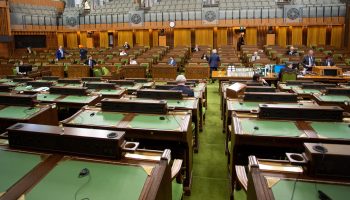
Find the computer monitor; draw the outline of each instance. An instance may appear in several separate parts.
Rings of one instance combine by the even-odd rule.
[[[273,72],[277,74],[279,74],[281,70],[282,69],[286,67],[286,65],[282,64],[284,65],[280,64],[282,65],[275,65],[274,68]]]

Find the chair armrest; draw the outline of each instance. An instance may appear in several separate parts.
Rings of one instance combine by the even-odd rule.
[[[183,160],[179,159],[175,159],[173,162],[173,164],[171,170],[171,180],[174,180],[176,178],[180,171],[182,166]]]

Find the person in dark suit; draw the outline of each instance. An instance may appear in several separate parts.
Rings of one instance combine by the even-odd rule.
[[[209,60],[208,56],[204,53],[203,54],[201,57],[202,60],[204,60],[208,61]]]
[[[94,60],[93,60],[92,56],[88,56],[90,57],[83,63],[88,66],[89,66],[90,72],[90,77],[93,77],[93,69],[96,64],[97,66],[97,62]]]
[[[189,97],[194,97],[194,91],[187,86],[185,85],[187,80],[186,79],[184,75],[178,75],[176,79],[177,86],[170,89],[171,90],[175,90],[182,91],[182,93]]]
[[[294,47],[292,45],[287,52],[287,55],[292,56],[296,56],[297,54],[297,53]]]
[[[56,57],[56,61],[60,60],[65,58],[65,54],[70,54],[68,52],[64,50],[62,46],[59,46],[58,50],[57,50],[55,55]]]
[[[335,66],[335,63],[330,55],[329,54],[326,58],[326,59],[323,64],[323,66]]]
[[[220,58],[218,54],[217,55],[217,50],[215,49],[213,49],[208,61],[210,68],[210,78],[212,75],[212,71],[217,71],[220,60]]]
[[[293,63],[288,63],[287,66],[281,69],[279,75],[279,80],[282,80],[282,74],[285,73],[290,73],[292,72],[297,73],[297,70],[295,69],[293,69]]]
[[[128,42],[125,42],[123,46],[125,48],[123,49],[129,50],[130,48],[130,44],[129,46]]]
[[[192,51],[193,52],[199,52],[200,50],[199,46],[196,44]]]
[[[82,60],[86,60],[87,58],[88,51],[84,48],[83,49],[83,45],[79,45],[79,49],[80,59]]]
[[[240,51],[241,50],[241,46],[244,45],[245,45],[244,33],[241,33],[240,37],[238,39],[237,46],[237,50]]]
[[[312,71],[312,67],[316,66],[315,65],[315,59],[313,50],[309,50],[308,55],[305,56],[302,61],[302,64],[304,68],[304,70],[308,71]]]

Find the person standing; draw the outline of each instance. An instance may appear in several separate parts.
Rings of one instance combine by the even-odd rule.
[[[237,50],[240,51],[241,50],[241,46],[244,45],[245,45],[244,33],[241,33],[241,34],[238,40],[237,45]]]
[[[218,50],[214,49],[212,50],[212,54],[210,55],[208,63],[209,63],[210,69],[210,77],[212,77],[212,73],[213,71],[217,71],[220,60],[220,58],[218,54],[217,55],[217,51]],[[212,82],[214,82],[213,80]]]
[[[80,59],[82,60],[86,60],[87,58],[88,51],[84,48],[83,49],[83,45],[79,45],[79,49]]]
[[[93,60],[92,56],[88,56],[90,57],[84,62],[84,64],[89,66],[90,72],[90,77],[93,77],[93,69],[96,64],[97,66],[97,62],[94,60]]]
[[[313,50],[309,50],[308,55],[305,56],[302,61],[302,64],[304,68],[304,70],[308,71],[312,71],[312,67],[316,66],[315,65],[315,61],[314,52]]]
[[[55,56],[56,54],[56,61],[60,60],[65,58],[65,54],[70,54],[68,52],[64,50],[62,46],[59,46],[58,51],[57,49]]]

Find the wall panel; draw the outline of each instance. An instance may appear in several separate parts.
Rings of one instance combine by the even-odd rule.
[[[131,31],[118,31],[118,46],[120,46],[124,45],[125,41],[126,43],[127,41],[132,48],[134,44],[133,43],[133,31],[129,30]]]
[[[292,45],[301,46],[302,44],[302,40],[303,36],[302,31],[303,33],[303,28],[301,27],[292,27]]]
[[[196,29],[195,32],[195,43],[201,46],[208,46],[212,48],[213,46],[213,29],[211,28],[208,28],[204,29]]]
[[[279,45],[283,47],[286,47],[287,43],[287,31],[288,27],[278,27],[277,29],[276,27],[277,37],[277,45]]]
[[[158,30],[153,30],[152,32],[153,46],[159,46],[158,41],[159,43],[158,36],[159,38]]]
[[[64,46],[64,40],[63,33],[57,33],[57,42],[58,46]]]
[[[79,44],[85,46],[83,47],[87,47],[87,32],[80,32],[80,40]]]
[[[249,45],[257,45],[257,28],[255,27],[247,27],[246,30],[246,44]]]
[[[72,33],[67,33],[66,38],[67,36],[67,48],[73,49],[78,47],[77,37],[77,33],[75,32],[70,32]]]
[[[338,48],[342,47],[343,41],[343,26],[334,26],[332,27],[331,36],[331,46],[338,47]]]
[[[310,46],[317,45],[325,45],[326,43],[326,27],[324,26],[315,26],[313,27],[308,27],[307,32],[307,46],[312,47]]]
[[[143,46],[149,46],[150,44],[150,34],[149,30],[136,30],[135,34],[136,38],[136,45]]]
[[[174,47],[181,46],[191,46],[191,30],[189,29],[175,29],[174,32]]]
[[[100,48],[107,48],[109,47],[109,43],[108,40],[109,42],[108,33],[107,31],[102,31],[104,32],[100,32],[100,38],[99,36],[100,42]]]

